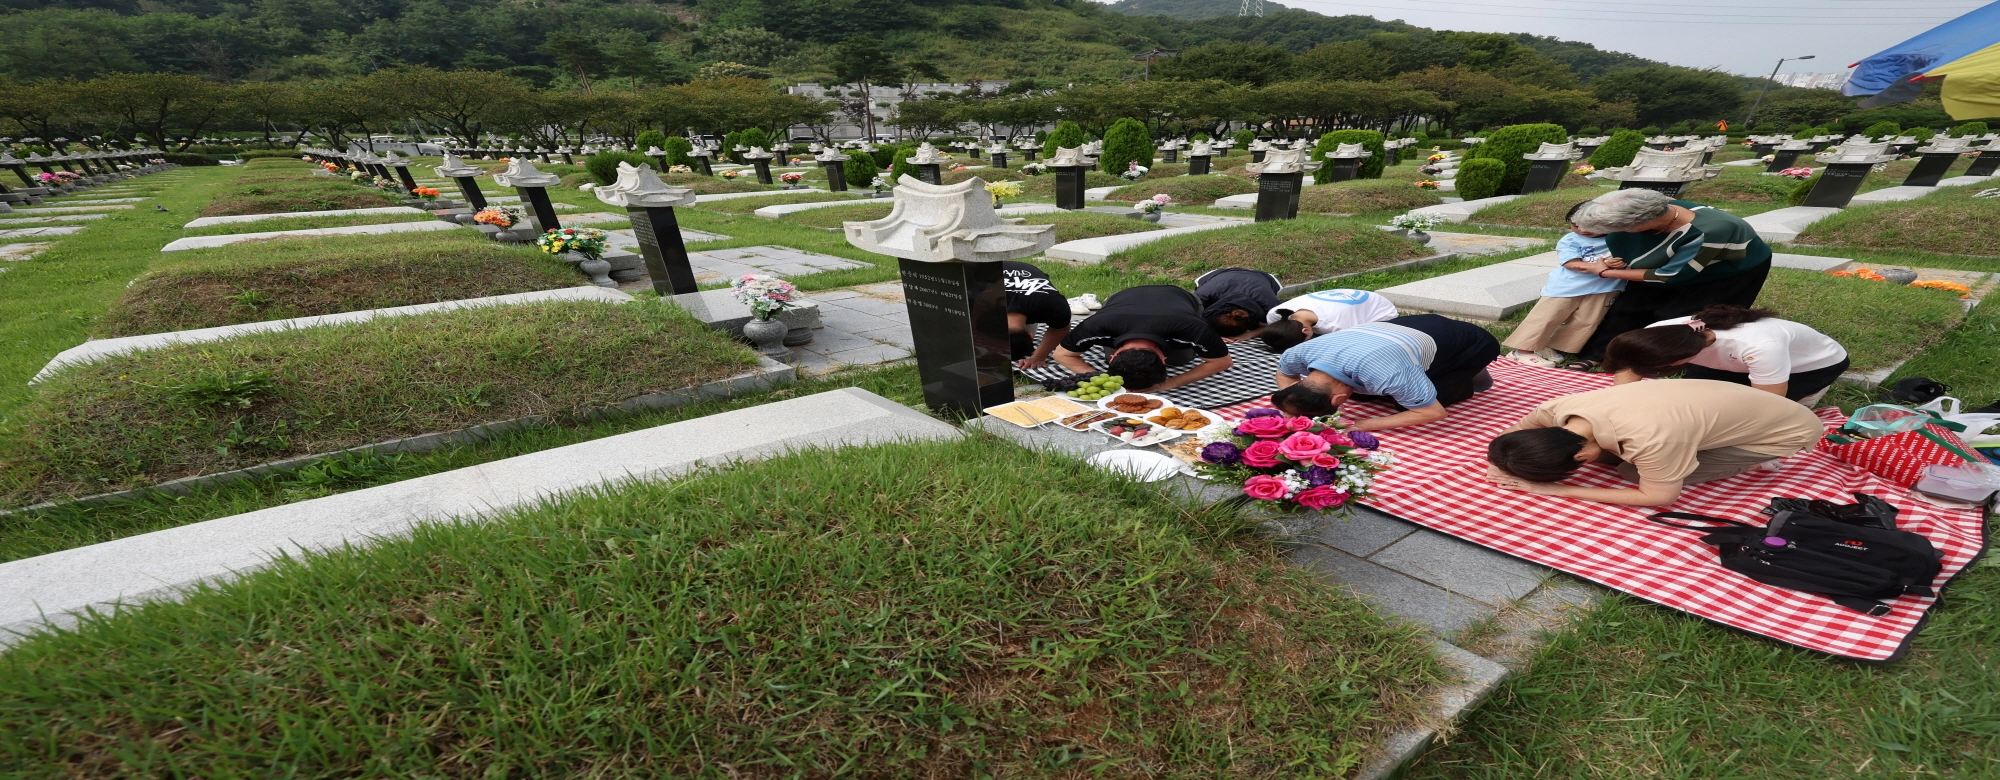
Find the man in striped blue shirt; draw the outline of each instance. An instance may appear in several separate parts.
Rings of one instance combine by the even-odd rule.
[[[1487,367],[1500,353],[1500,344],[1485,328],[1432,314],[1421,314],[1361,325],[1311,339],[1287,350],[1280,359],[1276,380],[1280,390],[1272,395],[1273,406],[1288,415],[1317,417],[1332,414],[1349,399],[1388,401],[1401,410],[1396,414],[1354,422],[1354,429],[1371,431],[1425,424],[1446,418],[1445,406],[1457,403],[1493,386]]]

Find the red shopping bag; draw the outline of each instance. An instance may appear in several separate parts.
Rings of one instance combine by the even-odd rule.
[[[1922,475],[1924,468],[1931,465],[1960,466],[1967,462],[1979,463],[1984,460],[1973,453],[1954,432],[1942,425],[1933,423],[1921,429],[1885,435],[1877,438],[1856,440],[1837,434],[1823,438],[1815,448],[1840,460],[1864,469],[1906,488],[1915,485]]]

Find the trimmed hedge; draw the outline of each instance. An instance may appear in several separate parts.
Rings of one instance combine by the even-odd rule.
[[[1505,165],[1505,171],[1496,194],[1519,194],[1533,164],[1523,156],[1537,150],[1542,143],[1562,143],[1569,139],[1568,133],[1562,126],[1553,124],[1523,124],[1503,127],[1488,133],[1486,141],[1467,156],[1474,159],[1494,159]]]
[[[1476,200],[1497,195],[1507,173],[1507,165],[1496,159],[1482,157],[1465,160],[1460,166],[1455,181],[1456,192],[1464,200]]]
[[[1385,136],[1378,131],[1349,129],[1333,131],[1322,135],[1310,153],[1313,161],[1325,163],[1327,155],[1335,151],[1338,145],[1360,143],[1372,156],[1363,158],[1358,175],[1362,179],[1376,179],[1381,177],[1386,166]]]
[[[1621,129],[1612,134],[1610,138],[1594,152],[1588,163],[1598,169],[1627,166],[1631,163],[1639,149],[1643,148],[1647,136],[1643,132],[1626,129]]]
[[[851,189],[868,189],[874,177],[883,171],[871,155],[855,150],[849,152],[849,158],[842,166],[847,185]]]
[[[608,151],[595,154],[586,159],[585,167],[598,185],[602,186],[614,184],[617,179],[617,170],[619,163],[624,162],[635,166],[656,164],[654,160],[638,152],[628,152]]]
[[[666,152],[666,165],[670,168],[678,165],[693,167],[694,162],[691,156],[693,145],[688,139],[678,136],[670,136],[659,147]]]
[[[1135,119],[1123,118],[1114,123],[1106,133],[1099,165],[1103,171],[1116,175],[1126,172],[1130,164],[1135,163],[1142,167],[1151,168],[1154,162],[1155,145],[1150,133],[1142,123]]]
[[[1053,159],[1056,155],[1056,151],[1058,147],[1069,148],[1079,147],[1087,141],[1088,137],[1077,123],[1070,121],[1062,121],[1053,132],[1049,133],[1043,145],[1042,155],[1043,159]]]

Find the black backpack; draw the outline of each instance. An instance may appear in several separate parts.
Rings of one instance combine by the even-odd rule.
[[[1701,541],[1718,548],[1721,566],[1765,584],[1822,595],[1841,606],[1878,617],[1892,611],[1886,601],[1904,595],[1933,596],[1930,586],[1942,568],[1942,554],[1922,535],[1895,529],[1896,508],[1871,495],[1856,493],[1857,504],[1838,505],[1822,500],[1778,498],[1765,511],[1772,519],[1763,527],[1726,519],[1676,511],[1651,515],[1650,521],[1676,528],[1709,531]],[[1685,525],[1668,520],[1690,520],[1724,525]]]

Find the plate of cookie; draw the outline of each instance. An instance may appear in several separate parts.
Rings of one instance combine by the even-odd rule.
[[[1174,405],[1172,401],[1163,396],[1134,392],[1119,392],[1096,402],[1100,408],[1128,415],[1151,414],[1157,410]]]

